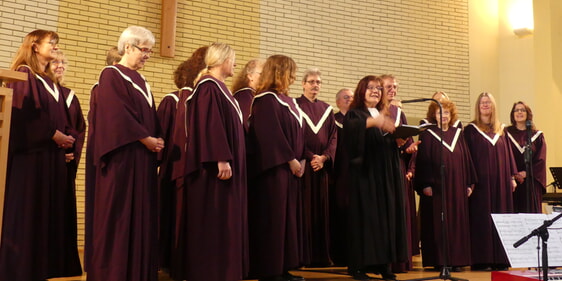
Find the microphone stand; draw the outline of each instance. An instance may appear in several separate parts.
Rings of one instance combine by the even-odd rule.
[[[532,164],[532,150],[531,131],[532,125],[531,120],[527,120],[526,123],[527,142],[525,147],[524,158],[526,169],[526,174],[525,183],[527,198],[525,206],[525,210],[529,213],[535,212],[538,208],[537,204],[536,195],[534,191],[533,193],[534,179]]]
[[[448,248],[449,244],[448,239],[448,234],[445,225],[447,217],[445,191],[446,193],[445,182],[445,168],[443,152],[444,147],[443,143],[444,137],[444,133],[441,124],[440,133],[440,143],[441,147],[440,154],[440,169],[441,193],[441,203],[442,207],[441,212],[441,230],[443,239],[442,240],[442,248],[443,266],[440,273],[439,277],[432,277],[420,278],[405,280],[408,281],[435,280],[437,279],[448,280],[468,281],[468,279],[457,278],[451,276],[451,269],[448,265]],[[440,122],[442,122],[443,110],[441,103],[437,100],[432,98],[419,98],[421,99],[416,99],[401,101],[402,104],[411,103],[430,101],[437,103],[439,107],[439,114]]]
[[[543,280],[548,280],[548,253],[547,248],[549,236],[548,229],[549,225],[550,226],[556,221],[562,217],[562,213],[557,215],[557,216],[550,220],[545,220],[543,224],[539,227],[535,229],[529,234],[519,240],[512,245],[516,248],[523,244],[532,237],[536,236],[540,238],[542,242],[542,262]]]

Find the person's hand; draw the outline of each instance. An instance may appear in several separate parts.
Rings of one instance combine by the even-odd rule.
[[[468,187],[467,190],[467,196],[470,197],[473,192],[473,187]]]
[[[146,138],[140,140],[140,142],[144,144],[147,149],[153,152],[160,152],[164,147],[164,140],[161,138],[150,137],[146,137]]]
[[[75,153],[66,153],[65,156],[65,162],[68,163],[75,159],[74,154]]]
[[[301,169],[304,170],[302,166],[301,168],[301,164],[298,160],[294,159],[288,162],[290,170],[291,170],[292,174],[298,177],[301,177],[302,176],[301,171]],[[299,175],[300,173],[300,176]]]
[[[398,138],[394,141],[396,141],[398,147],[402,147],[406,142],[406,140],[402,138]]]
[[[317,155],[315,154],[310,162],[311,166],[315,172],[320,170],[323,168],[324,162],[328,160],[327,156],[321,155]]]
[[[407,154],[412,154],[418,150],[418,146],[421,142],[421,140],[417,140],[419,141],[414,142],[405,150]]]
[[[432,187],[427,187],[422,190],[424,195],[431,197],[433,195],[432,191]]]
[[[511,181],[512,187],[512,192],[514,192],[516,190],[517,184],[516,180],[515,180],[513,177]]]
[[[413,177],[413,173],[411,172],[407,172],[406,177],[407,180],[410,181],[411,181],[411,180]]]
[[[56,130],[54,135],[52,137],[53,141],[57,144],[59,148],[68,149],[66,148],[71,148],[75,141],[75,138],[70,135],[66,135],[60,131],[58,130]]]
[[[517,173],[514,177],[514,178],[519,184],[523,183],[524,179],[525,181],[526,175],[526,171],[521,171]]]
[[[229,162],[225,161],[219,161],[217,165],[218,165],[218,172],[217,177],[222,180],[227,180],[231,178],[232,176],[232,170],[230,165]]]

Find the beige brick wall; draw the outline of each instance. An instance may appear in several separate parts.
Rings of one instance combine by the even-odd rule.
[[[333,104],[335,92],[342,87],[354,88],[358,80],[368,74],[394,73],[400,81],[399,99],[428,97],[436,90],[446,91],[459,107],[461,119],[465,122],[469,119],[468,18],[468,0],[350,1],[321,0],[313,1],[233,0],[228,1],[178,0],[176,58],[159,57],[161,0],[148,1],[70,0],[61,1],[45,0],[35,1],[3,0],[0,15],[0,68],[7,68],[24,35],[37,28],[56,30],[61,38],[61,47],[68,57],[67,86],[77,91],[85,115],[88,111],[89,89],[97,79],[105,59],[105,51],[116,42],[121,31],[130,25],[141,25],[151,30],[156,36],[155,54],[142,71],[151,84],[157,104],[164,94],[174,90],[172,71],[199,46],[218,41],[231,44],[237,52],[238,70],[250,59],[280,53],[293,57],[299,66],[298,80],[292,88],[292,96],[301,95],[300,78],[305,69],[317,66],[323,73],[324,83],[320,98]],[[79,215],[79,240],[82,245],[84,200],[84,174],[83,162],[77,178],[77,191]],[[425,114],[426,104],[405,106],[406,114],[414,119]]]

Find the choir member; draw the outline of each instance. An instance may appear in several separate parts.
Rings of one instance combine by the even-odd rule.
[[[316,69],[311,69],[305,72],[302,81],[303,95],[296,99],[304,119],[305,157],[309,164],[305,168],[305,172],[303,176],[303,183],[301,207],[303,215],[303,229],[304,235],[303,248],[303,261],[304,265],[321,266],[328,266],[333,264],[329,252],[330,246],[329,233],[329,196],[328,192],[329,174],[332,169],[335,156],[337,140],[337,131],[332,107],[317,98],[321,88],[322,80],[320,71]]]
[[[537,130],[533,122],[533,114],[530,107],[522,101],[518,101],[513,106],[510,115],[511,126],[506,128],[506,132],[514,157],[517,167],[517,173],[514,178],[517,182],[517,187],[513,193],[514,212],[519,213],[542,213],[542,194],[546,192],[546,144],[543,132]],[[530,166],[533,176],[527,175],[527,168],[525,151],[529,138],[531,142]],[[531,183],[527,182],[530,177]],[[528,183],[531,188],[529,192]]]
[[[346,249],[345,245],[347,229],[346,230],[347,216],[347,208],[349,203],[348,188],[347,186],[349,181],[347,167],[347,160],[344,154],[345,150],[342,139],[343,129],[343,121],[346,114],[353,99],[354,92],[349,88],[344,88],[339,90],[336,96],[336,105],[340,111],[334,114],[337,131],[337,143],[334,164],[334,168],[330,178],[329,200],[330,214],[329,212],[330,238],[330,252],[332,260],[335,265],[346,265]]]
[[[465,127],[464,135],[477,173],[478,181],[469,200],[470,230],[471,239],[479,243],[471,243],[471,256],[472,268],[476,270],[505,269],[510,265],[491,218],[491,213],[513,213],[513,207],[512,193],[517,184],[513,178],[517,173],[513,156],[506,137],[503,133],[503,126],[498,119],[495,100],[491,94],[484,92],[479,95],[475,105],[475,119]]]
[[[440,115],[440,109],[438,103],[430,103],[426,119],[433,124],[420,134],[419,138],[421,141],[416,159],[417,174],[415,180],[416,190],[420,196],[421,245],[423,266],[432,266],[439,271],[443,265],[452,266],[453,271],[458,272],[464,266],[470,265],[470,240],[468,206],[468,198],[476,181],[476,175],[465,140],[462,134],[462,128],[453,126],[457,120],[457,110],[455,104],[447,100],[442,100],[442,119]],[[445,237],[441,234],[444,226],[445,230]],[[442,165],[444,167],[442,176],[441,171]]]
[[[24,72],[27,80],[8,83],[7,87],[13,89],[12,110],[10,130],[6,187],[0,251],[0,280],[36,281],[51,278],[82,275],[77,246],[76,226],[76,200],[74,190],[68,185],[69,177],[65,159],[65,151],[73,147],[76,139],[67,131],[70,127],[65,101],[51,68],[51,63],[56,57],[59,40],[58,33],[44,30],[34,30],[26,35],[14,58],[10,70]]]
[[[392,264],[392,270],[397,273],[402,273],[413,269],[412,256],[419,254],[419,239],[414,188],[411,180],[412,174],[408,170],[412,156],[412,154],[416,152],[419,142],[415,142],[411,136],[405,139],[397,138],[396,143],[400,151],[400,166],[404,176],[406,217],[408,228],[408,261],[404,263]],[[403,125],[407,125],[407,120],[406,116],[402,110],[402,106],[400,101],[396,97],[398,93],[398,81],[394,75],[390,74],[385,74],[380,76],[383,81],[383,92],[382,99],[385,99],[390,116],[393,120],[396,127]]]
[[[167,152],[163,157],[159,172],[161,188],[160,209],[161,207],[160,238],[161,267],[169,269],[170,276],[174,276],[178,270],[183,270],[184,253],[188,250],[176,246],[175,242],[178,237],[178,230],[179,216],[176,216],[176,210],[181,209],[185,199],[184,194],[185,186],[183,181],[184,177],[186,153],[187,136],[185,122],[185,103],[188,97],[193,93],[194,81],[198,74],[206,66],[204,61],[208,46],[202,46],[195,50],[190,57],[179,65],[174,72],[174,82],[179,89],[177,93],[179,98],[174,107],[168,107],[168,112],[174,111],[174,118],[168,122],[173,122],[173,127],[168,129],[170,134],[170,140],[167,144]]]
[[[127,280],[146,281],[157,280],[157,267],[158,263],[157,246],[157,162],[156,153],[162,150],[164,143],[161,135],[153,97],[148,82],[138,71],[142,68],[150,57],[155,40],[153,34],[147,29],[137,26],[131,26],[123,31],[118,42],[119,53],[123,54],[121,61],[116,66],[108,66],[101,72],[95,96],[97,101],[91,121],[95,128],[95,134],[91,139],[95,147],[91,161],[95,167],[95,181],[91,236],[91,258],[88,268],[87,280],[123,281]]]
[[[84,246],[84,271],[88,271],[91,258],[92,248],[93,248],[91,239],[93,216],[95,177],[95,167],[92,161],[87,160],[85,164],[85,223]],[[90,108],[87,115],[88,123],[87,129],[88,131],[87,136],[86,159],[93,159],[94,144],[92,140],[95,133],[95,124],[92,123],[97,103],[96,95],[98,83],[96,82],[92,87],[90,91],[90,100],[89,102]],[[106,53],[106,66],[115,65],[119,63],[122,57],[119,53],[118,48],[115,46],[109,49]]]
[[[176,214],[180,219],[177,241],[178,247],[186,250],[183,261],[183,270],[174,273],[173,278],[179,280],[238,281],[246,275],[248,265],[247,202],[245,143],[242,113],[238,104],[225,84],[227,78],[233,76],[235,64],[235,51],[229,46],[222,43],[214,43],[207,50],[205,60],[206,67],[199,73],[198,81],[194,90],[187,100],[186,109],[187,147],[185,177],[185,202]]]
[[[258,82],[260,77],[264,62],[264,60],[257,59],[253,59],[248,61],[244,67],[237,75],[234,80],[232,85],[231,90],[235,98],[238,102],[242,111],[244,119],[244,125],[247,132],[248,126],[247,121],[250,114],[250,109]]]
[[[289,87],[295,81],[296,63],[289,57],[282,55],[273,55],[265,61],[256,95],[253,102],[249,128],[248,147],[254,147],[252,159],[255,161],[249,164],[255,175],[249,191],[249,204],[251,275],[262,281],[304,280],[302,277],[293,275],[288,271],[300,267],[300,244],[302,240],[300,221],[298,214],[298,202],[301,186],[300,178],[304,172],[304,134],[302,117],[296,101],[289,96]]]
[[[355,97],[344,120],[343,133],[344,141],[349,160],[350,195],[348,225],[348,271],[355,280],[369,280],[368,272],[380,273],[384,279],[396,279],[389,266],[392,262],[404,262],[408,260],[406,223],[404,201],[404,177],[400,168],[399,151],[394,138],[385,133],[394,131],[394,124],[384,111],[386,107],[385,100],[381,99],[383,82],[380,78],[373,76],[366,76],[360,80],[355,91]]]

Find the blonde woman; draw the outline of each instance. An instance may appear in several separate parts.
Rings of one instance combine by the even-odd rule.
[[[472,269],[477,270],[504,270],[509,266],[509,262],[502,246],[501,242],[492,222],[491,213],[508,213],[513,212],[512,192],[516,186],[513,176],[517,174],[515,163],[508,141],[503,132],[503,125],[498,120],[495,98],[489,93],[484,92],[480,94],[476,102],[474,111],[475,119],[465,127],[464,135],[476,170],[478,181],[473,190],[469,200],[470,230],[472,240],[479,242],[471,244],[471,253]]]
[[[176,232],[180,235],[176,240],[179,248],[183,250],[183,258],[177,261],[184,267],[173,273],[172,278],[182,280],[237,281],[243,278],[247,271],[248,261],[246,159],[243,118],[239,105],[225,84],[225,80],[234,75],[235,59],[235,52],[230,46],[222,43],[213,43],[208,49],[205,58],[206,67],[200,72],[192,95],[188,97],[186,105],[187,149],[185,172],[185,191],[180,199],[185,203],[175,212],[180,218],[180,224]]]

